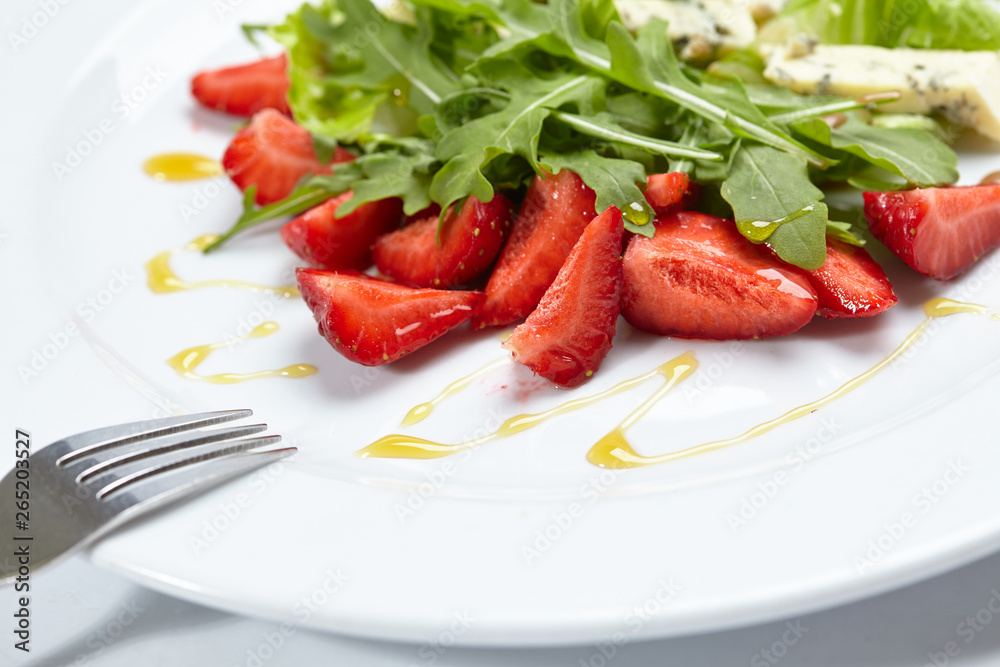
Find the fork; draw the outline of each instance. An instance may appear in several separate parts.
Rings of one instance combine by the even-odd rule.
[[[18,558],[24,555],[31,572],[40,567],[87,545],[134,518],[207,489],[295,453],[296,447],[251,451],[281,441],[281,435],[247,437],[267,429],[266,423],[204,430],[205,427],[251,416],[252,410],[229,410],[155,419],[101,428],[61,439],[33,453],[26,460],[27,466],[15,467],[0,482],[0,547],[7,555],[12,549],[16,557],[0,561],[0,582],[12,582],[19,572]]]

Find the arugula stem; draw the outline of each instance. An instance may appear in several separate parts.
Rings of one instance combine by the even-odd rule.
[[[823,116],[834,113],[849,111],[874,105],[888,103],[899,99],[900,95],[897,91],[880,95],[873,95],[855,99],[842,100],[812,107],[790,111],[770,116],[770,121],[786,124]]]
[[[651,151],[658,154],[668,155],[710,161],[722,161],[725,157],[718,153],[686,146],[673,142],[651,138],[625,130],[615,130],[590,121],[583,117],[574,114],[553,110],[550,115],[580,132],[589,136],[605,139],[622,143]]]
[[[300,213],[316,206],[336,195],[329,190],[308,188],[294,195],[273,204],[257,209],[247,208],[233,227],[220,236],[202,250],[206,254],[215,250],[235,235],[245,230],[267,221],[280,217]],[[244,205],[252,207],[252,199]]]

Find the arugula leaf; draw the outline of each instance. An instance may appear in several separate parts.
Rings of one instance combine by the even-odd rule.
[[[574,100],[591,95],[595,85],[604,85],[601,80],[586,74],[570,72],[555,72],[544,78],[512,59],[492,59],[485,69],[493,79],[492,86],[506,90],[510,95],[510,101],[502,110],[470,121],[445,133],[437,144],[436,155],[444,164],[431,181],[430,196],[445,210],[448,206],[470,194],[485,202],[493,198],[493,186],[483,172],[492,160],[502,155],[517,155],[524,159],[537,174],[541,172],[537,157],[537,148],[544,121],[553,109]]]
[[[411,215],[428,207],[431,203],[429,192],[432,177],[439,163],[434,154],[434,146],[430,141],[414,138],[397,139],[384,136],[381,141],[372,142],[364,148],[368,152],[353,163],[361,169],[362,176],[351,181],[352,197],[338,206],[337,216],[347,215],[361,204],[390,197],[400,197],[403,201],[404,214]],[[395,150],[386,151],[386,144],[393,146]]]
[[[613,141],[661,155],[718,162],[724,159],[721,154],[673,142],[648,137],[629,131],[618,124],[606,113],[596,114],[590,118],[559,111],[554,111],[550,114],[556,119],[565,123],[577,131],[592,137]]]
[[[911,184],[923,187],[954,183],[958,179],[957,156],[952,149],[927,130],[906,128],[876,128],[862,121],[854,113],[846,116],[847,121],[833,130],[823,119],[814,119],[793,124],[795,131],[819,143],[850,153],[903,178]]]
[[[744,236],[757,243],[767,241],[782,259],[805,269],[818,269],[825,261],[825,238],[828,216],[827,206],[821,202],[824,194],[809,181],[807,164],[804,158],[779,151],[769,146],[746,144],[736,154],[729,177],[722,183],[721,194],[733,209],[737,227]]]
[[[586,184],[597,192],[595,215],[613,205],[622,210],[626,230],[649,237],[653,236],[653,227],[650,223],[653,213],[637,184],[646,184],[646,174],[641,165],[631,160],[605,157],[590,149],[570,153],[541,155],[546,171],[553,173],[566,169],[576,172]]]

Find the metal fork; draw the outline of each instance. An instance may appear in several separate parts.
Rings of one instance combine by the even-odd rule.
[[[141,514],[179,500],[286,457],[296,451],[294,447],[256,451],[252,450],[281,441],[281,435],[249,437],[266,429],[266,423],[205,430],[194,430],[252,415],[252,410],[229,410],[143,421],[103,428],[67,437],[43,448],[24,459],[0,481],[0,536],[3,552],[20,556],[0,560],[0,582],[14,581],[20,566],[28,565],[31,571],[90,543]]]

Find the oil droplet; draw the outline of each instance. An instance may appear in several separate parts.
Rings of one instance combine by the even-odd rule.
[[[622,211],[622,216],[628,221],[636,225],[640,226],[648,224],[653,218],[655,213],[644,198],[640,201],[630,202]]]
[[[692,355],[688,352],[644,374],[623,381],[606,390],[593,395],[570,400],[546,411],[538,413],[517,415],[508,419],[495,431],[477,439],[455,444],[446,444],[405,435],[393,434],[379,439],[358,451],[358,455],[363,458],[414,458],[425,459],[438,458],[475,448],[489,441],[513,435],[534,427],[553,417],[580,409],[598,402],[612,395],[636,386],[657,375],[673,376],[677,367],[696,364]]]
[[[764,220],[742,220],[737,222],[737,226],[743,235],[755,242],[762,242],[767,240],[778,226],[806,216],[815,211],[815,205],[810,204],[784,217],[772,221]]]
[[[429,401],[417,405],[408,412],[402,421],[402,426],[410,426],[426,419],[431,413],[434,407],[447,398],[460,391],[477,379],[503,364],[508,360],[504,358],[492,362],[464,377],[449,384],[436,396]]]
[[[298,297],[300,293],[296,286],[281,286],[275,287],[234,280],[211,280],[191,282],[181,279],[173,270],[169,262],[175,250],[168,250],[159,253],[146,263],[147,285],[152,292],[160,294],[211,287],[232,288],[243,289],[256,292],[272,293],[288,298]],[[219,237],[214,234],[206,234],[191,241],[184,249],[190,251],[201,251]]]
[[[167,360],[167,364],[181,376],[187,379],[196,380],[218,384],[231,384],[268,377],[280,377],[299,378],[314,375],[318,371],[315,366],[304,364],[297,364],[274,370],[264,370],[246,374],[224,373],[209,375],[200,375],[195,372],[197,368],[213,351],[231,346],[248,338],[258,338],[274,334],[279,328],[277,323],[268,321],[258,325],[243,338],[231,338],[225,341],[192,347],[181,351]]]
[[[177,152],[175,153],[166,153],[154,156],[144,162],[143,167],[144,172],[157,181],[183,181],[209,178],[223,173],[222,165],[216,160],[198,154]]]

